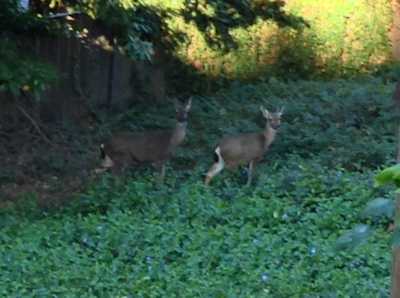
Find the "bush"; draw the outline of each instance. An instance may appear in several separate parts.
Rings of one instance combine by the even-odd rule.
[[[56,80],[57,76],[55,69],[50,65],[39,62],[30,57],[20,57],[17,46],[12,40],[3,39],[0,43],[0,91],[11,93],[14,97],[18,97],[22,91],[31,92],[37,101],[39,99],[41,94]]]
[[[186,32],[189,37],[189,41],[186,45],[182,44],[178,52],[181,59],[211,77],[222,77],[233,79],[249,80],[272,75],[295,79],[300,78],[350,76],[357,74],[376,71],[383,64],[391,60],[391,44],[387,33],[391,26],[393,13],[390,2],[382,0],[378,1],[313,1],[298,0],[286,2],[284,9],[288,14],[303,20],[308,25],[296,28],[290,27],[280,27],[276,21],[272,20],[259,21],[247,28],[237,28],[230,30],[234,40],[238,45],[237,49],[232,49],[227,53],[211,47],[207,43],[203,33],[193,24],[183,22],[178,16],[170,21],[172,28]],[[365,31],[369,31],[369,37],[365,38]]]

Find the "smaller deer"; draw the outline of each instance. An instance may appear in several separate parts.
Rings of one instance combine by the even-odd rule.
[[[111,139],[106,143],[100,146],[102,162],[101,166],[103,170],[97,170],[97,172],[102,172],[108,169],[120,171],[130,165],[134,165],[149,162],[160,170],[159,182],[162,182],[165,175],[165,165],[175,152],[177,148],[184,140],[186,133],[188,114],[191,107],[192,97],[188,101],[184,106],[175,101],[176,115],[176,123],[175,128],[169,130],[134,132],[124,132],[113,135]]]
[[[263,115],[266,119],[266,125],[264,131],[257,133],[245,133],[234,136],[227,136],[222,139],[216,149],[215,148],[216,161],[207,172],[205,180],[205,184],[208,185],[214,176],[221,172],[226,167],[229,169],[234,169],[243,164],[249,164],[248,173],[247,186],[251,185],[253,170],[257,162],[259,162],[274,140],[278,129],[281,123],[281,118],[284,109],[282,108],[274,113],[271,113],[261,106],[260,109]]]

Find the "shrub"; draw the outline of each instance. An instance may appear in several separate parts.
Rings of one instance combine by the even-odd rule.
[[[31,58],[27,57],[20,57],[16,44],[10,40],[3,39],[0,44],[0,55],[1,59],[0,66],[0,91],[7,92],[16,97],[20,95],[21,91],[31,92],[37,100],[39,99],[41,94],[55,81],[57,77],[55,69],[50,65],[44,63],[38,62]]]
[[[183,44],[178,52],[181,59],[189,64],[194,65],[202,72],[212,77],[220,76],[229,78],[246,80],[260,77],[264,74],[270,75],[279,75],[285,78],[297,78],[346,76],[378,70],[382,64],[391,60],[391,53],[389,37],[387,33],[391,26],[393,13],[389,2],[384,0],[376,1],[311,1],[297,0],[287,2],[284,8],[286,13],[303,20],[307,25],[296,28],[290,27],[279,27],[274,20],[259,21],[247,28],[234,28],[231,33],[238,47],[225,53],[208,46],[202,34],[194,24],[183,23],[178,17],[171,20],[171,27],[175,29],[179,28],[189,35],[189,43]],[[365,38],[366,29],[369,33],[369,38]]]

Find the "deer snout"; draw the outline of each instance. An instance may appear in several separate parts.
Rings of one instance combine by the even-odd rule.
[[[188,121],[188,117],[187,113],[182,113],[177,116],[177,121],[180,123],[184,123]]]
[[[271,123],[271,127],[275,130],[280,129],[278,128],[282,125],[279,123]]]
[[[182,117],[179,119],[180,124],[181,123],[186,123],[188,120],[188,116],[186,115]]]

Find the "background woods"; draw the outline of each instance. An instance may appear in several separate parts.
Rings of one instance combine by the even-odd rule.
[[[272,76],[296,79],[300,78],[350,76],[359,73],[378,71],[397,56],[397,2],[383,1],[331,2],[315,1],[312,5],[305,1],[256,1],[251,4],[245,1],[184,1],[178,2],[136,1],[30,1],[30,10],[26,13],[19,12],[16,8],[18,1],[7,0],[3,2],[2,33],[9,38],[3,47],[3,52],[19,50],[19,57],[30,57],[52,66],[57,80],[50,78],[51,74],[47,72],[37,72],[32,80],[49,82],[37,89],[46,89],[47,93],[42,95],[42,116],[59,120],[71,117],[78,121],[83,106],[97,107],[114,105],[122,109],[137,100],[157,101],[164,100],[166,96],[189,91],[188,86],[198,92],[208,92],[233,80],[262,80]],[[32,84],[28,82],[10,83],[3,79],[3,89],[15,90]],[[80,12],[72,16],[55,18],[48,14]],[[17,44],[17,49],[7,49],[11,44]],[[45,90],[34,90],[37,95]],[[36,17],[37,12],[45,17]],[[365,39],[365,30],[370,33]]]

